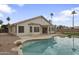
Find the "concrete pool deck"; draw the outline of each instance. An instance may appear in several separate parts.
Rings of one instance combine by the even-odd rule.
[[[51,38],[53,36],[65,36],[62,34],[43,34],[41,35],[37,35],[25,36],[19,36],[20,40],[15,41],[14,43],[18,42],[16,41],[21,41],[23,43],[25,41],[31,40],[35,40],[36,38],[36,40],[43,39]]]
[[[16,46],[14,44],[13,42],[16,42],[14,41],[19,40],[19,37],[11,35],[7,33],[0,33],[0,55],[16,55],[17,53],[17,51],[12,51],[11,49]]]

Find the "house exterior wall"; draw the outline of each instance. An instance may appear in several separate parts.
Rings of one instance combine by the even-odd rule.
[[[42,29],[40,25],[29,25],[29,27],[32,26],[32,32],[30,32],[30,27],[29,30],[29,35],[31,35],[35,34],[33,35],[42,34]],[[39,32],[34,32],[34,27],[39,27]]]
[[[17,28],[20,26],[24,26],[24,33],[19,33],[18,29],[19,30],[18,28],[17,32],[17,36],[24,35],[30,34],[29,33],[29,27],[27,23],[25,24],[17,24]]]
[[[49,23],[44,20],[42,20],[44,19],[40,17],[40,18],[29,21],[22,23],[16,25],[20,26],[24,26],[24,33],[18,33],[18,37],[20,35],[28,35],[37,34],[41,34],[42,32],[42,27],[41,29],[40,25],[27,25],[30,23],[34,23],[44,25],[51,25]],[[34,32],[34,30],[31,34],[29,26],[30,27],[31,26],[35,27],[39,27],[40,32],[39,30],[39,32]]]
[[[11,26],[9,30],[9,33],[14,35],[18,34],[16,32],[16,26]]]
[[[25,35],[31,35],[35,34],[33,35],[41,34],[41,29],[40,25],[28,25],[26,22],[26,25],[20,24],[19,23],[18,28],[20,26],[24,26],[24,33],[18,33],[17,36],[19,36],[22,35],[20,36]],[[34,32],[34,27],[39,27],[39,32]],[[32,26],[32,32],[30,32],[30,26]]]
[[[34,34],[38,35],[36,34],[42,34],[42,29],[40,25],[27,25],[30,23],[34,23],[44,25],[51,25],[49,23],[42,18],[41,17],[33,20],[20,23],[16,24],[17,25],[17,28],[20,26],[24,26],[24,33],[18,33],[18,29],[17,29],[16,28],[15,30],[16,26],[13,26],[12,28],[12,32],[9,33],[12,33],[18,36],[23,35],[34,35],[32,34],[36,35]],[[35,31],[31,32],[30,31],[30,26],[32,26],[33,27],[32,30],[34,30],[34,27],[40,27],[39,28],[39,32],[33,32]],[[49,34],[49,29],[48,32]],[[16,33],[16,29],[17,31]]]
[[[55,31],[53,27],[54,26],[50,26],[50,33],[49,31],[50,34],[55,33]],[[52,28],[53,28],[53,29],[52,30]]]

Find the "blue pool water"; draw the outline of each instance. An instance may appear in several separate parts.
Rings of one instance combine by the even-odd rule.
[[[25,42],[23,45],[22,50],[22,51],[24,55],[79,55],[79,38],[74,38],[75,40],[74,44],[75,42],[74,46],[76,50],[77,51],[73,51],[72,48],[73,48],[73,44],[72,40],[74,39],[66,37],[65,38],[57,37],[52,38],[54,37],[47,39],[36,40],[32,41]]]

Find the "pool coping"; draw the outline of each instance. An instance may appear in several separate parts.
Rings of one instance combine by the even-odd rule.
[[[21,50],[22,46],[21,44],[18,48],[18,53],[19,55],[23,55],[22,48]]]

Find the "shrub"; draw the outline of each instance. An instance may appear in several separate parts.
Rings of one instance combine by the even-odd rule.
[[[68,35],[69,38],[71,38],[71,35]]]

